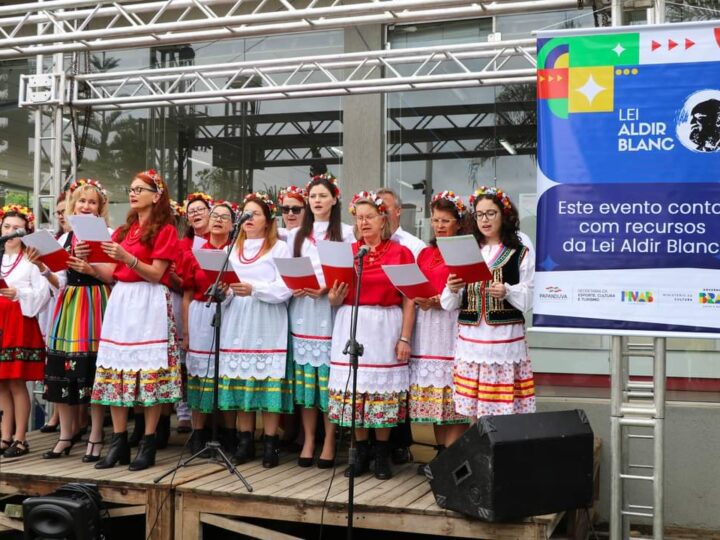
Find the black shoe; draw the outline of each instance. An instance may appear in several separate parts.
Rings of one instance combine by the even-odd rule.
[[[158,450],[165,449],[168,445],[170,434],[170,415],[161,415],[156,429],[156,446]]]
[[[155,433],[150,435],[144,435],[140,441],[137,454],[135,458],[129,466],[128,470],[133,471],[137,471],[146,469],[154,465],[157,447],[157,441]]]
[[[45,433],[52,433],[56,432],[58,428],[58,424],[53,425],[46,423],[39,430],[40,432]]]
[[[255,447],[252,431],[238,433],[238,441],[237,448],[233,456],[233,461],[237,464],[243,464],[254,459],[255,457]]]
[[[81,460],[82,462],[87,463],[96,462],[100,460],[100,452],[96,456],[94,448],[97,446],[102,446],[104,443],[104,431],[100,441],[95,442],[88,440],[88,444],[90,447],[90,453],[86,453]]]
[[[228,456],[232,456],[235,452],[237,448],[237,433],[236,429],[230,428],[219,428],[219,442],[221,445],[223,452]]]
[[[370,459],[370,450],[371,448],[368,440],[356,442],[356,460],[355,464],[349,466],[344,472],[344,476],[348,478],[352,476],[356,478],[369,471]]]
[[[128,440],[129,447],[137,447],[141,439],[144,435],[145,429],[145,423],[144,412],[141,411],[140,413],[134,413],[134,426],[133,431]]]
[[[385,480],[392,478],[392,471],[390,465],[389,446],[387,441],[375,441],[375,448],[374,475],[376,479]]]
[[[314,457],[310,456],[312,457],[298,457],[297,462],[298,466],[302,468],[308,468],[312,466],[314,462]]]
[[[271,468],[276,467],[279,463],[279,435],[268,436],[270,435],[264,435],[263,441],[264,445],[263,452],[262,464],[264,468]]]
[[[10,446],[10,447],[5,450],[3,456],[6,458],[14,458],[19,457],[25,455],[29,453],[29,442],[25,441],[14,440]]]
[[[397,465],[402,464],[409,463],[413,461],[413,456],[409,448],[410,447],[399,447],[393,449],[391,453],[391,457],[392,463]]]
[[[107,455],[95,464],[95,469],[105,469],[114,467],[118,462],[122,465],[127,465],[130,461],[130,449],[127,431],[120,433],[113,433]]]
[[[195,455],[202,451],[205,447],[207,440],[203,428],[198,430],[194,430],[191,435],[188,442],[189,451],[191,456]]]
[[[63,452],[67,457],[75,443],[74,438],[70,439],[59,439],[53,448],[42,455],[42,459],[56,459],[62,456]],[[63,448],[59,452],[55,452],[54,449],[59,443],[71,443]]]
[[[334,467],[335,463],[335,459],[328,459],[318,458],[317,463],[318,470],[319,469],[330,469]]]
[[[4,455],[5,451],[9,449],[13,442],[13,440],[4,440],[0,439],[0,456]]]

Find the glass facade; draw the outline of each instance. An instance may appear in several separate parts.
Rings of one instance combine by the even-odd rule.
[[[305,184],[312,160],[322,160],[343,181],[343,154],[354,150],[343,146],[343,98],[329,97],[294,100],[261,101],[92,113],[78,175],[97,178],[108,186],[113,202],[112,218],[115,224],[123,221],[126,207],[121,189],[135,172],[154,166],[167,178],[176,199],[199,189],[225,199],[238,200],[250,189],[274,190],[288,184]],[[384,121],[371,123],[378,127],[377,140],[386,139],[385,184],[396,190],[405,202],[404,227],[428,239],[427,203],[432,193],[449,189],[466,196],[481,184],[498,185],[507,190],[520,209],[522,230],[535,242],[535,147],[536,141],[535,84],[490,87],[474,87],[386,94]],[[204,64],[337,53],[347,50],[343,30],[93,54],[89,59],[92,71],[115,71],[186,64]],[[531,334],[532,357],[541,395],[608,396],[609,337],[587,335]],[[471,20],[387,27],[386,47],[401,48],[486,41],[491,33],[499,33],[502,40],[532,37],[533,30],[593,27],[606,21],[609,8],[598,14],[588,9],[512,15]],[[34,61],[0,62],[0,201],[31,203],[34,129],[32,112],[17,108],[19,74],[34,72]],[[720,401],[720,357],[717,340],[673,339],[669,340],[669,398]],[[668,21],[693,20],[714,17],[702,8],[668,6]],[[645,23],[646,11],[626,12],[627,23]],[[636,362],[632,371],[650,374],[649,363]]]

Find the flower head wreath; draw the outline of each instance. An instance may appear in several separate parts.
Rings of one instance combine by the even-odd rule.
[[[510,211],[512,206],[508,195],[502,190],[496,187],[480,186],[469,198],[469,204],[473,209],[478,198],[489,196],[501,207],[504,214],[508,214]]]
[[[184,202],[184,209],[186,213],[188,208],[191,203],[199,200],[204,202],[208,207],[212,207],[213,203],[213,198],[209,195],[203,192],[193,192],[187,196]]]
[[[179,204],[178,202],[173,199],[170,199],[170,204],[171,210],[174,216],[179,218],[184,217],[186,212],[185,211],[184,207]]]
[[[286,197],[297,198],[299,197],[304,204],[307,200],[307,191],[303,188],[293,185],[288,186],[288,187],[281,190],[278,195],[278,202],[281,206],[283,204]]]
[[[374,204],[380,214],[384,215],[387,214],[387,208],[382,198],[373,191],[362,191],[353,196],[349,208],[350,213],[354,216],[356,213],[356,207],[358,202],[362,200],[369,200]]]
[[[27,223],[28,228],[31,232],[34,229],[35,217],[31,210],[27,207],[17,204],[11,204],[3,206],[0,210],[0,222],[10,213],[14,213],[25,219]]]
[[[461,197],[457,195],[452,191],[443,191],[443,192],[435,194],[432,198],[431,202],[434,203],[439,200],[443,199],[448,201],[452,203],[455,207],[459,217],[461,218],[467,213],[467,208],[464,203]]]
[[[81,186],[91,186],[96,189],[96,190],[105,202],[107,202],[108,196],[108,192],[99,181],[92,179],[87,178],[83,178],[75,181],[71,183],[68,189],[71,194],[78,188]]]
[[[154,169],[150,169],[139,174],[146,176],[150,178],[154,184],[158,193],[162,194],[165,189],[165,184],[163,179],[158,172]]]
[[[330,173],[323,173],[325,174],[317,175],[313,176],[310,180],[306,185],[305,190],[309,195],[310,190],[317,182],[321,180],[325,180],[332,185],[332,193],[335,198],[340,198],[341,193],[338,185],[338,181],[336,177]]]
[[[237,203],[226,201],[221,199],[217,199],[213,201],[211,208],[212,210],[218,206],[224,206],[230,209],[234,215],[237,213],[239,208]]]
[[[263,192],[254,192],[247,194],[244,198],[244,203],[252,201],[260,202],[268,207],[268,209],[272,218],[276,217],[276,213],[277,209],[274,202],[267,193]]]

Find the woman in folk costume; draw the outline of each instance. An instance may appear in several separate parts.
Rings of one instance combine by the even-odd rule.
[[[470,228],[467,224],[467,208],[461,198],[451,191],[444,191],[433,196],[431,204],[431,224],[434,234],[429,246],[421,251],[417,259],[418,265],[438,294],[429,298],[414,298],[418,307],[410,363],[410,381],[409,414],[412,422],[432,424],[438,453],[458,439],[467,427],[468,418],[457,413],[453,399],[453,365],[457,336],[457,310],[444,311],[440,303],[440,296],[450,274],[437,245],[437,238],[465,234]],[[418,471],[425,469],[423,464]]]
[[[68,262],[68,270],[50,274],[33,249],[28,251],[28,257],[35,263],[52,286],[60,290],[54,311],[48,341],[48,358],[45,370],[44,399],[56,404],[60,420],[60,438],[53,448],[43,454],[44,459],[59,458],[63,453],[68,454],[80,435],[75,419],[78,415],[78,407],[86,416],[95,377],[96,359],[103,317],[110,292],[109,285],[112,281],[112,265],[103,263],[90,265],[87,260],[90,250],[88,245],[78,240],[71,230],[59,239],[59,243],[72,254]],[[89,215],[102,217],[108,223],[108,195],[102,184],[92,179],[80,179],[69,185],[68,215]],[[84,462],[98,461],[103,439],[103,424],[104,408],[99,405],[91,405],[92,425]]]
[[[354,242],[353,228],[341,222],[340,190],[334,177],[328,174],[313,177],[307,185],[308,204],[302,225],[291,233],[288,243],[294,257],[310,257],[320,289],[301,289],[293,291],[293,298],[289,307],[294,371],[294,388],[295,402],[302,407],[304,442],[298,461],[300,467],[310,467],[314,461],[315,434],[319,409],[323,414],[325,433],[324,443],[317,463],[319,468],[331,468],[334,464],[335,440],[335,427],[327,417],[328,399],[328,381],[330,369],[330,353],[333,325],[333,309],[327,296],[328,289],[321,267],[317,246],[317,240]]]
[[[519,220],[517,211],[505,192],[498,188],[482,186],[468,199],[476,217],[478,243],[493,275],[492,280],[467,284],[453,274],[449,276],[441,298],[442,307],[447,310],[459,310],[459,328],[454,371],[454,398],[457,412],[475,419],[481,416],[535,412],[534,378],[526,340],[523,314],[532,307],[534,271],[534,262],[518,237]]]
[[[287,302],[293,293],[285,286],[273,259],[289,257],[290,253],[285,242],[278,240],[275,219],[276,206],[265,193],[250,193],[245,198],[243,212],[253,214],[243,225],[230,258],[231,265],[241,282],[230,285],[231,299],[225,312],[221,337],[221,378],[219,405],[222,410],[238,410],[238,446],[234,456],[237,463],[244,463],[254,458],[254,442],[255,412],[262,412],[264,434],[263,467],[270,468],[279,464],[279,439],[278,432],[281,413],[289,413],[293,410],[292,377],[287,360],[288,327]]]
[[[128,188],[130,207],[126,224],[116,230],[111,241],[102,244],[103,251],[117,262],[113,273],[116,283],[106,308],[97,360],[97,369],[91,402],[111,406],[113,436],[107,455],[94,465],[97,469],[112,468],[116,463],[127,464],[131,458],[127,434],[127,408],[135,406],[145,407],[145,432],[129,470],[142,470],[154,465],[156,449],[156,430],[163,404],[178,401],[181,396],[181,380],[179,367],[177,338],[169,289],[170,267],[178,248],[177,234],[174,227],[166,184],[157,172],[153,169],[136,174]]]
[[[211,324],[216,310],[215,304],[205,307],[209,297],[205,294],[215,282],[215,278],[204,271],[199,265],[195,256],[191,252],[185,264],[183,309],[188,323],[185,344],[188,381],[187,393],[188,404],[191,410],[193,432],[190,439],[190,452],[193,456],[202,449],[210,438],[209,430],[205,427],[208,414],[213,413],[214,347],[214,328]],[[228,247],[237,209],[234,203],[215,201],[210,214],[210,238],[198,249],[224,250]],[[220,438],[224,449],[232,454],[235,449],[235,411],[223,412],[224,427],[220,429]]]
[[[360,248],[366,246],[371,249],[365,257],[358,311],[357,341],[364,346],[364,352],[359,361],[355,412],[351,409],[352,397],[350,359],[343,351],[349,335],[354,291],[346,284],[334,283],[328,294],[331,305],[342,305],[336,313],[332,338],[330,379],[329,416],[332,421],[343,426],[350,426],[353,413],[356,420],[357,462],[345,471],[346,476],[358,476],[368,471],[371,458],[369,438],[369,429],[376,431],[374,476],[382,480],[391,478],[388,441],[391,428],[405,421],[407,410],[407,393],[409,386],[408,362],[411,350],[410,346],[415,317],[415,307],[412,301],[402,296],[392,284],[382,269],[382,265],[408,264],[415,261],[410,250],[390,240],[391,233],[386,207],[382,199],[372,192],[361,192],[354,197],[350,209],[355,218],[355,231],[358,241],[353,244],[353,251],[356,255]]]
[[[36,317],[49,299],[49,287],[37,267],[24,256],[22,244],[19,237],[5,242],[0,265],[0,408],[3,412],[1,428],[0,454],[7,458],[22,456],[29,452],[29,443],[25,440],[30,411],[30,396],[25,382],[42,380],[46,354],[44,340]],[[0,236],[10,235],[21,229],[32,232],[34,224],[34,216],[28,208],[18,205],[6,205],[0,209]]]
[[[303,189],[293,185],[291,185],[286,188],[281,190],[278,195],[278,204],[284,227],[278,229],[278,238],[284,241],[288,241],[289,235],[300,227],[305,217],[306,211],[306,194]]]

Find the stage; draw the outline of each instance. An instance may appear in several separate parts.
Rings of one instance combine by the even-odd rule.
[[[85,444],[75,445],[70,456],[52,460],[42,460],[42,454],[57,440],[57,435],[34,432],[28,436],[31,447],[31,454],[15,460],[0,459],[0,496],[48,494],[67,482],[97,483],[104,501],[118,506],[111,511],[112,516],[145,515],[146,535],[155,540],[194,540],[202,538],[202,524],[206,523],[257,538],[297,538],[242,520],[247,517],[312,524],[320,524],[323,502],[334,471],[298,467],[295,454],[282,454],[280,466],[264,470],[259,460],[237,467],[255,490],[249,494],[241,482],[219,465],[200,460],[155,484],[153,480],[177,464],[186,435],[173,434],[169,448],[158,453],[156,466],[146,471],[131,472],[121,465],[104,471],[79,461],[85,450]],[[392,480],[380,481],[368,474],[356,479],[354,524],[359,528],[463,538],[530,540],[556,538],[584,538],[586,512],[564,512],[531,518],[515,523],[484,523],[438,507],[426,479],[416,474],[417,464],[395,466]],[[339,464],[324,509],[323,524],[345,526],[348,480],[343,476],[344,464]],[[0,515],[1,530],[22,528],[22,522]],[[595,439],[595,464],[596,494],[599,466],[600,441]],[[564,517],[567,531],[561,536],[553,536]]]

